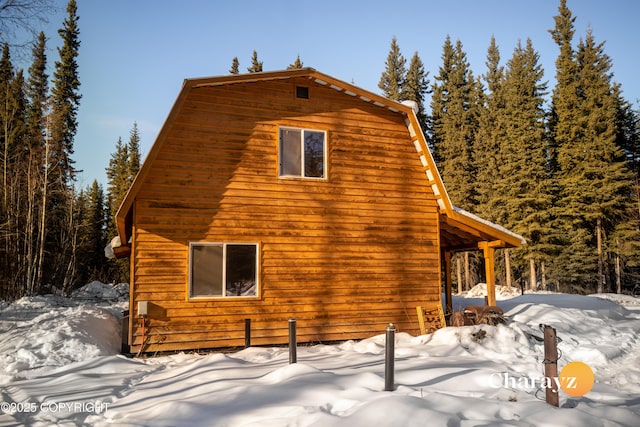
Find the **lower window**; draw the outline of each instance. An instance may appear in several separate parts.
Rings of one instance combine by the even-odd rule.
[[[189,273],[189,297],[254,297],[258,295],[257,267],[258,263],[258,245],[242,243],[198,243],[190,242]]]

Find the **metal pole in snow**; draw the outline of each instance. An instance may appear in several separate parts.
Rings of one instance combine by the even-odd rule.
[[[246,317],[245,322],[245,348],[247,348],[251,346],[251,319]]]
[[[289,364],[297,363],[297,353],[296,332],[296,318],[290,318],[289,321]]]
[[[552,327],[544,324],[544,369],[547,386],[545,390],[546,398],[547,403],[554,406],[559,407],[559,400],[558,387],[555,379],[558,378],[558,369],[557,362],[558,358],[557,347],[557,339],[556,330]]]
[[[395,336],[396,328],[391,322],[386,329],[386,336],[385,359],[385,391],[394,391],[395,387],[394,380],[394,369],[395,347]]]

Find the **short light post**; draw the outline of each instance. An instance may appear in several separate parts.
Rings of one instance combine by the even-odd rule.
[[[394,391],[395,389],[394,373],[395,351],[395,336],[396,328],[391,322],[386,329],[385,363],[385,391]]]
[[[297,352],[296,331],[296,318],[290,318],[289,321],[289,364],[297,363]]]

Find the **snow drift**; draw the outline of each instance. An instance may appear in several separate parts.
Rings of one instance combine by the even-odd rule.
[[[241,426],[479,426],[637,426],[640,413],[640,303],[636,298],[607,295],[599,297],[556,294],[527,294],[498,302],[508,317],[506,325],[450,327],[416,338],[400,331],[396,337],[396,391],[384,392],[384,335],[340,344],[303,346],[298,349],[298,364],[289,365],[287,348],[253,347],[233,353],[184,353],[145,359],[130,359],[118,354],[120,346],[118,314],[126,307],[125,289],[93,282],[78,292],[73,300],[55,296],[22,299],[12,304],[0,303],[0,385],[1,389],[0,426],[21,425],[170,426],[174,425]],[[533,378],[542,376],[542,345],[538,340],[540,323],[555,326],[560,338],[561,366],[571,361],[584,361],[594,370],[596,379],[593,389],[583,397],[560,396],[561,408],[554,408],[541,401],[545,393],[535,388],[501,386],[494,381],[496,374]],[[455,307],[480,304],[480,300],[455,298]]]

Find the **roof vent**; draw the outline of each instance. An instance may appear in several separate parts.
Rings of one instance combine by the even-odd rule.
[[[303,99],[309,99],[309,88],[304,86],[296,86],[296,98]]]
[[[414,113],[416,113],[416,115],[419,111],[419,107],[417,102],[415,101],[409,100],[408,100],[401,101],[401,105],[402,104],[409,107],[413,109]]]

